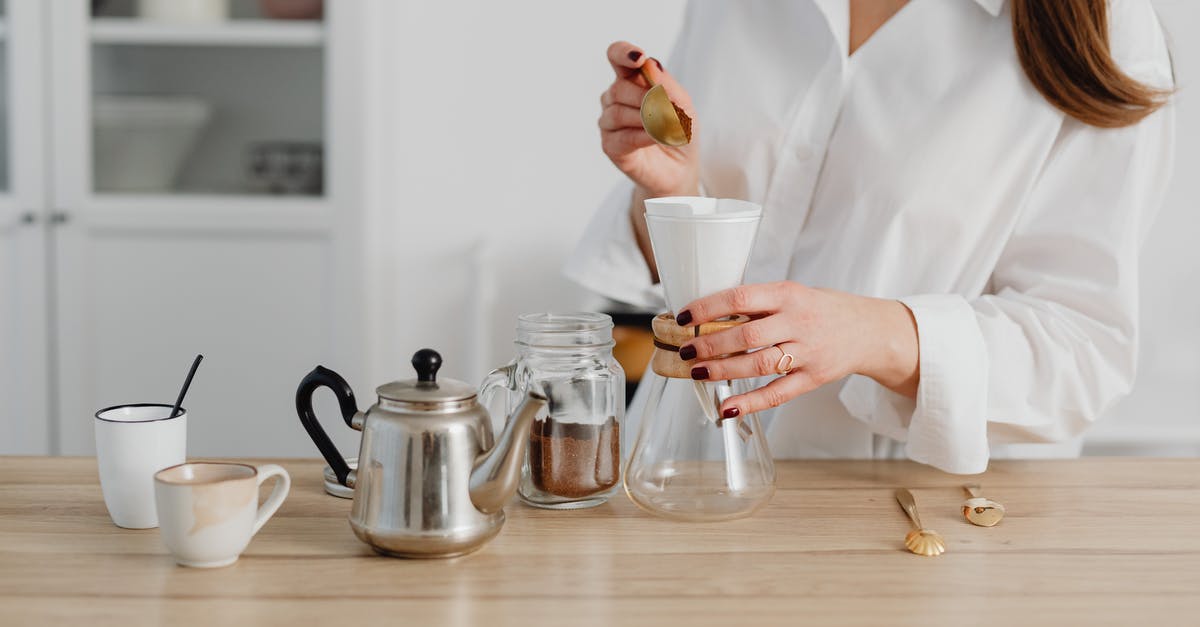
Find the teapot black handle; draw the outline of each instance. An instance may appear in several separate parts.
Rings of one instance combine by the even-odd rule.
[[[349,465],[335,446],[318,421],[312,406],[312,396],[319,387],[328,387],[335,393],[343,418],[348,425],[355,429],[353,418],[358,412],[355,397],[348,383],[337,373],[322,366],[318,366],[303,378],[297,390],[295,402],[299,419],[342,485],[347,485],[347,478],[350,473]]]

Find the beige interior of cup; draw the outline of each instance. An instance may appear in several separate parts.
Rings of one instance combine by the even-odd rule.
[[[196,485],[251,478],[257,474],[257,470],[252,466],[241,464],[193,462],[170,467],[157,472],[154,479],[161,482],[180,485]]]

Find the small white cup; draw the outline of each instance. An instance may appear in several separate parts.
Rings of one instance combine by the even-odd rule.
[[[154,495],[154,474],[161,469],[186,462],[186,435],[187,413],[182,409],[176,417],[169,417],[172,405],[146,403],[111,407],[100,410],[95,415],[94,425],[97,460],[102,491],[106,506],[114,523],[119,527],[135,529],[158,527]]]
[[[226,566],[235,563],[252,538],[281,505],[290,491],[290,477],[282,467],[272,464],[257,466],[229,463],[194,462],[163,469],[154,475],[156,501],[161,534],[166,546],[179,565],[205,568]],[[278,477],[274,489],[260,508],[258,502],[258,487],[270,477]]]

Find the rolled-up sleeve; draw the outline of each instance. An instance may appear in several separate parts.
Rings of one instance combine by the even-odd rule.
[[[978,473],[986,469],[990,444],[1061,441],[1078,436],[1131,389],[1136,369],[1138,318],[1138,252],[1161,201],[1172,171],[1174,114],[1170,104],[1134,126],[1104,130],[1066,119],[992,274],[987,294],[974,298],[957,295],[917,295],[900,299],[913,313],[919,334],[920,380],[916,401],[895,394],[857,374],[845,383],[840,396],[848,411],[880,433],[905,441],[908,457],[954,473]]]

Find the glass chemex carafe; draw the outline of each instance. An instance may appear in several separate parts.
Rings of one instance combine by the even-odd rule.
[[[625,417],[625,375],[613,355],[612,318],[601,313],[537,313],[518,316],[516,342],[518,354],[513,362],[489,374],[480,389],[481,402],[488,407],[496,392],[507,391],[506,412],[524,397],[525,390],[535,390],[549,398],[548,410],[533,421],[518,493],[527,504],[545,508],[566,509],[589,507],[604,503],[614,493],[620,479],[620,429]]]
[[[670,312],[654,318],[655,350],[647,395],[637,438],[625,468],[624,483],[627,494],[640,507],[654,514],[683,520],[710,521],[747,517],[768,503],[774,492],[775,471],[758,414],[722,419],[718,410],[725,398],[750,391],[753,380],[693,381],[690,376],[691,364],[679,358],[679,347],[694,337],[724,330],[749,321],[744,315],[692,327],[680,327]],[[761,207],[748,202],[708,198],[674,197],[648,200],[646,217],[658,271],[672,312],[696,299],[741,284],[761,216]]]

